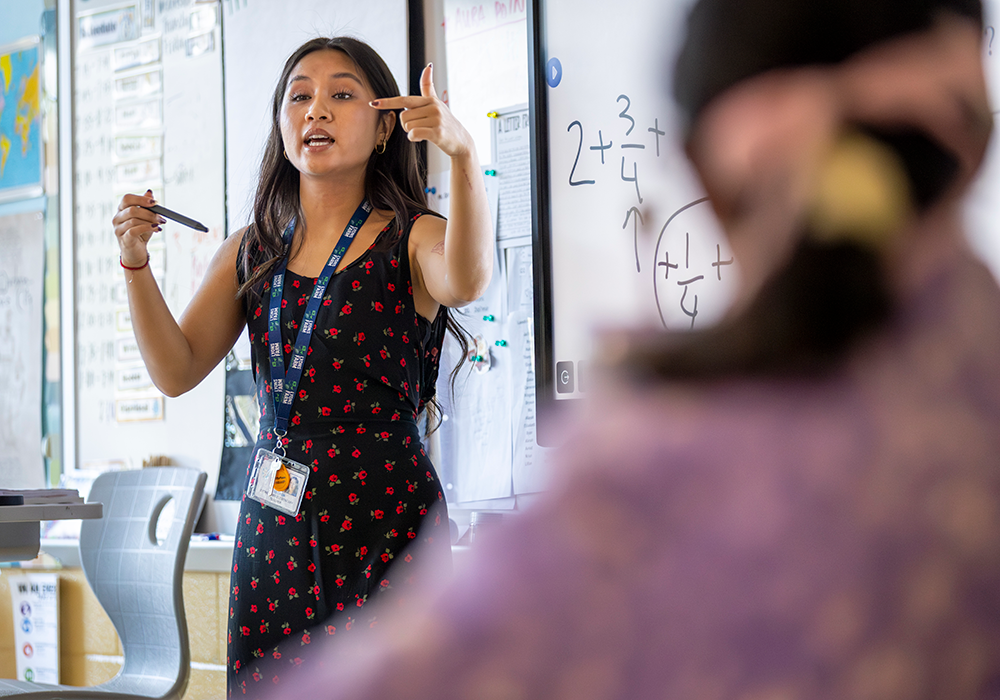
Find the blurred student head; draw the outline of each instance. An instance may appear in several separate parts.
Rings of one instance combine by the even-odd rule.
[[[835,365],[857,342],[888,319],[911,277],[917,252],[935,238],[954,234],[962,195],[983,160],[992,125],[981,61],[982,17],[979,0],[700,0],[692,10],[674,74],[674,95],[684,119],[686,148],[742,267],[745,288],[728,322],[685,339],[670,338],[636,343],[631,365],[647,372],[678,378],[740,374],[818,372]]]

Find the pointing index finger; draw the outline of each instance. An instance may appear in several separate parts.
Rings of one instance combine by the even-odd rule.
[[[370,106],[382,110],[409,109],[424,106],[430,103],[431,99],[425,96],[399,96],[395,97],[383,98],[369,102]]]

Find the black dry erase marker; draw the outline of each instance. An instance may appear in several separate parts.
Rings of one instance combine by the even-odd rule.
[[[208,228],[201,223],[197,221],[178,213],[159,205],[141,207],[198,231],[208,232]]]

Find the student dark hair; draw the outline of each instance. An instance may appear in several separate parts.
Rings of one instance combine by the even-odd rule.
[[[674,66],[673,95],[689,127],[711,99],[744,79],[775,69],[839,63],[857,52],[878,42],[928,28],[945,12],[951,12],[982,25],[982,8],[980,0],[889,0],[882,2],[867,0],[812,0],[806,3],[795,0],[703,0],[694,5],[688,19],[684,44]]]

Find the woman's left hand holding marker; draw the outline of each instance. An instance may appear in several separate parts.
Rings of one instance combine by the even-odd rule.
[[[127,269],[142,269],[148,262],[149,257],[147,246],[149,239],[157,232],[161,230],[161,225],[167,222],[165,218],[145,208],[155,204],[151,190],[147,190],[145,195],[126,194],[120,202],[117,214],[113,217],[114,231],[119,244],[121,265]]]

